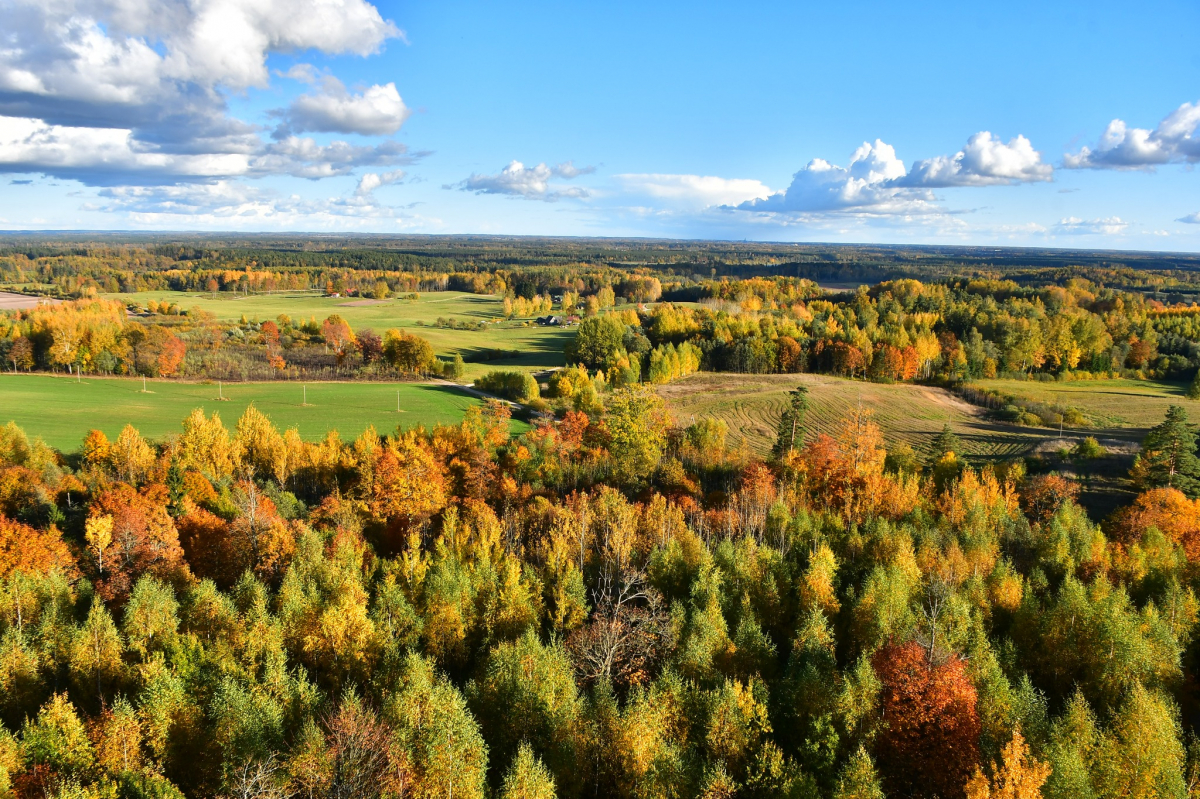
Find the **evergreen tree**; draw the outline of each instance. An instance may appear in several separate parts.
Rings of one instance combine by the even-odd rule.
[[[1189,399],[1196,400],[1200,400],[1200,370],[1198,370],[1190,385],[1186,395]]]
[[[1143,442],[1143,448],[1139,465],[1148,487],[1169,487],[1178,489],[1190,498],[1200,497],[1200,461],[1196,454],[1196,435],[1189,423],[1186,412],[1182,407],[1173,405],[1169,408],[1164,422],[1150,430]]]
[[[931,465],[939,462],[948,454],[958,455],[961,450],[961,444],[948,422],[930,443],[930,450],[929,461]]]
[[[777,435],[777,439],[773,449],[773,457],[781,458],[801,444],[802,446],[805,432],[804,422],[808,404],[808,389],[804,386],[799,386],[789,393],[789,404],[780,419]]]

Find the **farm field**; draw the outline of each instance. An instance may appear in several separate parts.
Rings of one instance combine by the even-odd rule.
[[[222,388],[227,401],[217,401],[218,386],[214,384],[150,380],[147,388],[154,393],[141,393],[141,379],[85,379],[78,383],[72,378],[39,375],[0,375],[0,425],[14,420],[31,438],[35,436],[66,453],[77,450],[87,432],[95,427],[113,439],[128,422],[149,438],[156,439],[179,430],[182,420],[195,408],[218,413],[230,430],[250,403],[269,416],[281,431],[295,426],[306,440],[320,439],[331,429],[338,430],[343,439],[352,439],[371,424],[382,433],[391,432],[398,426],[406,428],[458,422],[467,408],[480,401],[449,386],[429,384],[352,383],[307,383],[307,407],[302,404],[304,389],[300,383],[249,383],[227,384]],[[524,423],[514,422],[514,433],[527,429]],[[396,411],[398,390],[401,413]]]
[[[971,458],[1002,459],[1030,454],[1046,442],[1058,440],[1058,431],[999,424],[984,418],[982,411],[941,389],[907,384],[878,384],[812,374],[790,375],[743,375],[699,373],[658,388],[679,423],[707,416],[724,419],[729,426],[729,439],[735,443],[743,442],[752,450],[765,455],[775,440],[777,421],[784,408],[788,391],[800,384],[809,388],[808,430],[834,434],[840,421],[857,405],[871,410],[889,443],[905,441],[919,453],[948,422]]]
[[[239,295],[165,291],[143,292],[102,295],[107,298],[144,305],[151,301],[178,303],[184,310],[196,307],[213,314],[220,320],[236,322],[243,316],[252,321],[265,321],[286,313],[297,323],[313,318],[320,322],[333,313],[342,316],[355,331],[368,327],[381,335],[389,328],[401,328],[420,335],[430,341],[438,355],[444,357],[460,354],[468,362],[465,379],[472,379],[496,368],[515,368],[532,371],[564,365],[563,348],[575,333],[569,329],[541,327],[522,321],[496,321],[483,330],[458,330],[434,327],[438,317],[468,322],[500,320],[503,310],[502,300],[498,297],[460,292],[426,292],[416,301],[397,298],[382,300],[327,297],[309,293],[291,293]],[[485,352],[492,349],[518,351],[518,357],[474,363]]]
[[[979,387],[1048,404],[1060,404],[1077,408],[1093,419],[1099,428],[1134,428],[1145,430],[1161,422],[1170,405],[1182,405],[1194,422],[1200,419],[1200,402],[1188,399],[1185,384],[1120,379],[1114,380],[1052,382],[1008,380],[980,380],[972,384]]]

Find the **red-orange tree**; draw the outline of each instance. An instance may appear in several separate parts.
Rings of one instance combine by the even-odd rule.
[[[929,663],[926,650],[915,642],[884,647],[873,657],[873,666],[883,685],[880,702],[884,722],[876,744],[876,758],[890,796],[939,796],[945,799],[964,796],[964,785],[977,767],[980,757],[979,740],[981,729],[977,708],[977,695],[961,658],[953,654],[940,663]]]

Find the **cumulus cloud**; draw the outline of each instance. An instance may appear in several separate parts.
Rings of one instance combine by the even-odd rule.
[[[882,215],[940,213],[929,191],[903,186],[899,181],[906,176],[904,164],[898,159],[892,146],[876,138],[874,143],[865,142],[853,153],[848,167],[837,166],[823,159],[814,159],[794,175],[788,188],[765,198],[745,201],[735,207],[741,210],[789,214],[800,213],[845,212]]]
[[[1158,165],[1172,163],[1195,163],[1200,161],[1200,137],[1195,136],[1200,123],[1200,102],[1184,104],[1164,118],[1153,130],[1129,127],[1123,120],[1113,119],[1094,148],[1082,147],[1078,153],[1064,155],[1063,167],[1075,169],[1148,169]]]
[[[1121,233],[1129,227],[1129,223],[1116,216],[1089,220],[1072,217],[1063,218],[1051,229],[1054,233],[1064,235],[1112,235]]]
[[[1005,143],[987,131],[982,131],[971,136],[965,147],[953,156],[942,156],[915,162],[908,175],[896,181],[896,185],[936,187],[1003,185],[1052,180],[1053,168],[1041,160],[1041,155],[1024,136],[1019,135]]]
[[[308,131],[317,132],[353,133],[369,136],[389,135],[397,132],[411,113],[404,103],[394,83],[370,86],[360,94],[351,94],[339,80],[329,75],[322,80],[320,91],[304,94],[296,98],[287,109],[275,113],[285,121],[276,131],[277,137]]]
[[[158,184],[170,182],[193,182],[240,176],[255,177],[277,174],[313,179],[345,175],[360,168],[411,164],[427,153],[410,153],[404,144],[388,140],[377,145],[354,145],[338,140],[322,146],[310,138],[292,136],[250,152],[174,153],[151,149],[136,140],[130,129],[92,128],[49,125],[38,120],[0,116],[0,172],[17,173],[36,172],[105,187],[125,183]]]
[[[370,195],[378,188],[396,183],[402,180],[406,173],[401,169],[383,173],[365,173],[360,179],[355,191],[355,195],[361,197]]]
[[[122,169],[130,182],[160,182],[175,176],[205,176],[253,173],[273,157],[257,126],[230,115],[226,94],[268,85],[267,57],[270,53],[300,51],[368,56],[402,32],[365,0],[6,0],[0,59],[0,115],[35,126],[33,140],[17,145],[6,139],[3,161],[6,169],[57,174],[86,180],[97,174],[102,184],[116,181]],[[294,127],[282,137],[304,130],[378,134],[395,133],[407,112],[394,85],[374,86],[354,95],[331,78],[293,104]],[[306,77],[302,67],[293,76]],[[78,155],[65,151],[78,146]]]
[[[1186,215],[1176,220],[1177,221],[1190,224],[1200,224],[1200,211],[1187,215]]]
[[[570,161],[554,166],[547,166],[544,162],[528,168],[522,162],[513,160],[497,174],[473,174],[462,182],[449,187],[481,194],[501,194],[537,200],[552,201],[564,198],[583,198],[590,195],[585,189],[578,187],[560,187],[550,183],[554,177],[567,180],[596,171],[594,167],[578,168]]]
[[[621,174],[614,177],[625,193],[641,195],[679,205],[705,207],[717,205],[732,205],[770,197],[772,190],[760,181],[752,179],[728,179],[719,177],[683,174]]]

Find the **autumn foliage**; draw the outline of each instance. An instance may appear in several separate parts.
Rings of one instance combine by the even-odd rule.
[[[882,685],[880,704],[884,725],[875,744],[875,752],[888,791],[900,795],[935,795],[948,798],[964,796],[964,786],[979,761],[980,721],[976,706],[978,695],[961,658],[952,654],[942,662],[930,663],[925,649],[916,643],[883,647],[872,660]]]

